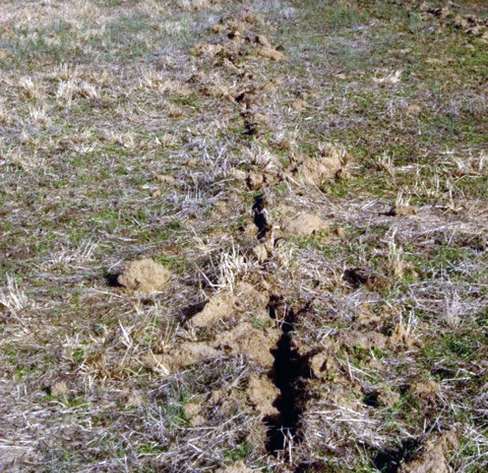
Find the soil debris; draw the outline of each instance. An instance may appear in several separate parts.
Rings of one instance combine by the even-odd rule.
[[[201,403],[195,402],[190,402],[185,405],[184,410],[185,415],[192,425],[193,426],[197,426],[201,425],[205,423],[205,417],[201,413],[203,406]]]
[[[210,97],[219,98],[227,98],[231,100],[234,100],[230,92],[230,88],[228,86],[222,85],[210,85],[205,87],[204,86],[203,93],[206,95]]]
[[[309,106],[307,101],[299,100],[297,101],[292,102],[291,106],[293,110],[298,111],[299,111]]]
[[[257,35],[255,39],[255,41],[256,43],[261,45],[262,46],[270,49],[274,49],[272,44],[266,36],[262,35]]]
[[[273,405],[280,392],[268,377],[253,375],[250,378],[247,390],[247,394],[250,401],[263,416],[272,416],[278,414],[278,410]]]
[[[449,464],[447,457],[454,451],[458,450],[458,442],[456,434],[452,431],[449,431],[434,437],[426,442],[420,454],[414,459],[405,463],[398,468],[398,473],[453,473],[454,469]]]
[[[258,48],[257,53],[258,55],[271,60],[278,61],[283,61],[287,59],[285,55],[281,52],[273,48],[267,47],[263,47],[259,49]]]
[[[309,357],[308,363],[312,374],[315,378],[320,379],[327,379],[337,371],[337,363],[335,359],[334,355],[327,350],[325,350],[314,354]]]
[[[223,353],[204,342],[183,342],[167,354],[156,355],[152,354],[147,356],[145,359],[146,363],[151,367],[155,367],[161,370],[164,368],[167,372],[172,373],[176,372],[185,367],[207,359],[215,358]]]
[[[433,380],[427,381],[421,381],[416,383],[411,387],[410,391],[419,397],[425,399],[436,397],[440,394],[441,388],[439,383]]]
[[[416,207],[406,204],[396,204],[391,207],[389,211],[385,212],[384,216],[385,215],[390,216],[398,216],[415,215],[418,213],[418,209]]]
[[[349,268],[344,271],[343,279],[356,289],[363,285],[372,290],[382,293],[391,288],[392,282],[390,279],[380,274],[375,274],[368,268]]]
[[[245,465],[244,461],[240,460],[240,461],[234,463],[226,467],[220,468],[213,473],[251,473],[254,471],[250,469]]]
[[[51,395],[55,397],[61,397],[65,396],[68,392],[68,387],[65,381],[59,381],[54,384],[51,388]]]
[[[302,237],[306,237],[315,235],[320,232],[330,232],[330,224],[318,215],[309,213],[304,214],[301,214],[295,217],[284,217],[281,223],[281,228],[284,234]]]
[[[395,349],[401,348],[405,348],[408,350],[413,350],[418,349],[422,347],[422,343],[410,331],[401,323],[395,326],[389,338],[388,342],[391,347]]]
[[[158,174],[160,175],[157,175],[153,178],[159,183],[166,184],[170,185],[175,183],[177,179],[174,176],[162,174]]]
[[[117,280],[120,285],[125,287],[130,290],[143,294],[149,294],[161,291],[165,288],[171,276],[171,272],[162,265],[149,258],[128,262],[120,275],[119,273]]]
[[[252,285],[246,282],[240,282],[236,288],[236,306],[238,310],[248,317],[252,317],[262,322],[268,322],[269,318],[266,306],[268,298],[267,295],[260,292]]]
[[[349,158],[343,148],[330,144],[322,145],[317,155],[313,157],[307,156],[295,156],[296,167],[294,171],[298,180],[301,184],[314,186],[319,188],[335,177],[339,177],[342,179],[347,179],[349,175],[347,168]]]
[[[221,319],[230,318],[234,313],[234,309],[235,299],[233,295],[228,293],[223,293],[212,296],[204,307],[202,311],[193,316],[189,321],[189,324],[194,327],[202,327],[210,325]]]
[[[272,328],[267,329],[263,331],[255,328],[249,322],[244,322],[237,325],[233,330],[219,334],[216,338],[213,346],[218,349],[225,349],[237,354],[241,354],[265,367],[270,367],[273,363],[273,357],[270,352],[276,345],[280,337],[279,330]]]

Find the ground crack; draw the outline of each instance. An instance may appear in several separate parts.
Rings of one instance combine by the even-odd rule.
[[[307,397],[307,393],[305,379],[309,377],[308,362],[306,356],[301,356],[293,345],[292,334],[294,326],[300,315],[307,311],[310,304],[306,304],[302,309],[296,311],[289,307],[283,307],[279,297],[272,295],[268,304],[268,311],[271,318],[278,319],[278,312],[282,312],[281,323],[282,336],[277,344],[277,348],[271,351],[274,358],[274,364],[270,377],[280,393],[273,405],[277,408],[279,414],[275,416],[268,416],[264,420],[268,428],[266,448],[269,453],[277,455],[281,452],[290,452],[287,460],[292,463],[290,444],[300,443],[303,439],[300,430],[300,420],[305,408]]]
[[[265,208],[265,195],[260,195],[255,198],[254,204],[252,208],[253,216],[253,220],[258,230],[257,238],[260,242],[265,239],[267,234],[271,231],[271,226],[268,221],[267,212]]]

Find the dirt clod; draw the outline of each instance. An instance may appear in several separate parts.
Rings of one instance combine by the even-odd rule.
[[[167,284],[171,276],[171,272],[162,265],[149,258],[128,262],[123,271],[118,277],[118,283],[130,290],[144,294],[149,294],[163,290]]]
[[[276,50],[276,49],[268,47],[263,47],[259,49],[258,48],[257,53],[258,55],[271,60],[278,61],[282,61],[286,60],[286,56],[281,52]]]
[[[317,155],[313,157],[306,156],[297,158],[297,177],[299,182],[305,185],[309,185],[319,187],[326,183],[336,176],[340,175],[342,180],[348,176],[347,167],[348,158],[344,149],[330,144],[322,146]]]
[[[266,306],[268,298],[266,294],[261,293],[250,284],[246,282],[242,282],[237,285],[236,292],[236,307],[248,317],[252,317],[264,322],[269,320],[269,318]]]
[[[240,461],[234,463],[226,467],[221,468],[215,471],[214,473],[252,473],[253,470],[249,469],[245,464],[244,461],[240,460]]]
[[[257,35],[255,39],[255,42],[260,45],[267,48],[273,49],[273,46],[269,39],[266,36],[262,35]]]
[[[278,414],[278,410],[272,405],[280,393],[280,392],[268,377],[252,375],[249,381],[249,385],[247,389],[247,393],[248,397],[251,402],[261,414],[263,416]]]
[[[426,399],[438,396],[440,393],[440,384],[433,380],[428,381],[421,381],[414,384],[411,389],[412,392],[421,398],[425,398]]]
[[[51,394],[56,397],[61,397],[66,395],[68,391],[67,383],[63,381],[59,381],[52,386],[51,390]]]
[[[403,347],[409,350],[419,349],[423,344],[401,323],[394,328],[388,342],[392,348],[396,348]]]
[[[281,223],[281,228],[284,234],[302,237],[306,237],[314,235],[320,232],[327,232],[331,229],[329,223],[319,216],[314,214],[306,213],[307,214],[302,214],[295,217],[285,217]]]
[[[421,453],[415,459],[404,464],[399,468],[398,473],[454,473],[453,468],[448,464],[447,456],[458,448],[458,443],[456,435],[453,431],[446,432],[427,441]]]
[[[172,373],[176,372],[185,367],[207,359],[215,358],[222,353],[204,342],[184,342],[167,354],[159,355],[152,355],[153,359],[156,359],[160,366],[166,368],[168,372]]]
[[[299,111],[307,107],[308,106],[308,102],[301,100],[296,101],[292,102],[291,106],[293,110]]]
[[[254,328],[251,323],[243,322],[235,327],[232,331],[222,333],[217,336],[213,346],[218,349],[228,349],[235,353],[244,355],[249,359],[258,363],[264,366],[272,366],[274,359],[270,352],[275,346],[280,337],[279,330],[271,328],[264,331]]]
[[[211,297],[201,312],[197,313],[189,322],[190,325],[196,327],[202,327],[210,325],[220,319],[232,317],[234,310],[235,298],[231,294],[223,293],[221,294],[217,294]]]
[[[395,204],[397,205],[393,205],[390,209],[386,214],[386,215],[391,216],[398,216],[415,215],[419,212],[417,208],[410,205],[404,204]]]
[[[310,357],[309,362],[310,369],[313,375],[318,379],[326,379],[330,377],[337,369],[337,364],[332,354],[327,351],[322,351]]]
[[[224,85],[209,85],[203,89],[203,93],[206,95],[210,97],[218,98],[225,97],[233,100],[232,96],[231,96],[229,87]]]
[[[155,180],[159,183],[166,184],[170,185],[175,183],[176,182],[176,178],[174,176],[162,174],[160,174],[155,176]]]

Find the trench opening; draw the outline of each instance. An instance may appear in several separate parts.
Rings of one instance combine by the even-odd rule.
[[[300,420],[305,408],[307,397],[306,392],[305,379],[309,370],[306,369],[307,361],[306,356],[300,356],[293,344],[292,335],[294,326],[298,318],[307,307],[296,312],[290,308],[283,308],[281,323],[282,334],[275,349],[271,351],[274,358],[274,362],[270,377],[280,393],[273,405],[278,411],[278,415],[265,417],[264,422],[268,426],[266,448],[269,453],[276,455],[285,450],[289,442],[300,443],[303,439],[300,430]],[[281,299],[277,296],[271,296],[268,305],[268,312],[271,318],[276,318],[281,308]]]
[[[376,452],[373,458],[372,465],[382,473],[397,473],[402,463],[411,459],[415,451],[417,451],[421,443],[418,439],[407,439],[402,441],[399,445],[395,445]]]
[[[265,239],[267,235],[271,230],[271,226],[268,220],[267,216],[267,212],[265,208],[265,203],[266,203],[264,195],[260,195],[255,198],[254,204],[252,208],[253,216],[253,220],[258,230],[257,237],[258,240],[261,241]]]

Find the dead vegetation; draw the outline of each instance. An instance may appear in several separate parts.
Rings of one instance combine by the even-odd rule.
[[[278,2],[187,0],[175,2],[94,0],[10,3],[4,7],[0,24],[2,71],[0,78],[0,356],[1,364],[0,469],[7,471],[174,472],[208,471],[218,473],[279,472],[482,473],[488,468],[486,328],[488,278],[486,244],[487,179],[485,18],[481,3],[367,1]]]

